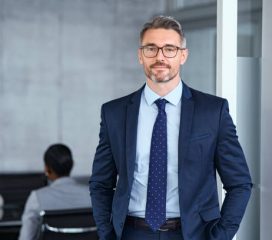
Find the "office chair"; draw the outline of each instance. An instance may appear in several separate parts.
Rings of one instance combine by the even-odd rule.
[[[42,211],[40,214],[42,218],[42,223],[40,235],[40,240],[84,240],[98,240],[95,223],[92,214],[92,210],[89,208],[82,208],[80,209],[58,210],[50,210]]]
[[[4,204],[0,210],[0,239],[9,240],[14,240],[18,239],[21,223],[21,218],[24,208],[25,203],[29,195],[32,190],[40,188],[47,185],[47,180],[45,176],[44,172],[0,172],[0,195],[2,196]]]
[[[12,215],[14,216],[12,220],[19,220],[23,211],[25,203],[31,191],[45,186],[47,185],[47,180],[44,172],[22,172],[18,173],[16,172],[12,172],[4,173],[0,172],[0,193],[4,200],[4,207],[10,210],[13,210]]]

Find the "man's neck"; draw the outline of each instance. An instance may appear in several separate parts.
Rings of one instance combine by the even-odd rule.
[[[178,86],[179,82],[180,82],[180,78],[176,78],[178,79],[172,79],[171,81],[167,82],[163,82],[157,83],[149,79],[147,79],[146,83],[150,88],[152,90],[160,96],[163,97],[165,96]]]

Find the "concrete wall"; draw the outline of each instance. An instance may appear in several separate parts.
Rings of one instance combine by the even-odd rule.
[[[49,144],[57,142],[64,142],[72,148],[76,162],[73,174],[89,174],[91,167],[91,162],[98,140],[98,134],[100,118],[100,107],[103,102],[126,94],[140,87],[144,82],[144,76],[137,60],[138,34],[143,23],[154,15],[164,11],[164,0],[158,0],[66,0],[0,0],[0,167],[0,171],[18,171],[41,170],[43,166],[42,161],[43,152]]]

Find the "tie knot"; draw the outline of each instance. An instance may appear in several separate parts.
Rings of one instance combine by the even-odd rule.
[[[165,106],[168,101],[165,99],[157,99],[155,102],[159,110],[163,110],[164,111],[165,110]]]

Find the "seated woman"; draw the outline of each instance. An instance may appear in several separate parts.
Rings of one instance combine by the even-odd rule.
[[[45,173],[51,183],[51,185],[32,191],[26,203],[22,219],[22,226],[19,237],[19,240],[34,240],[38,239],[40,230],[41,222],[40,212],[43,210],[68,209],[91,207],[91,204],[88,186],[83,185],[78,183],[69,176],[73,166],[73,161],[72,154],[69,148],[62,144],[54,144],[47,149],[44,156]]]

